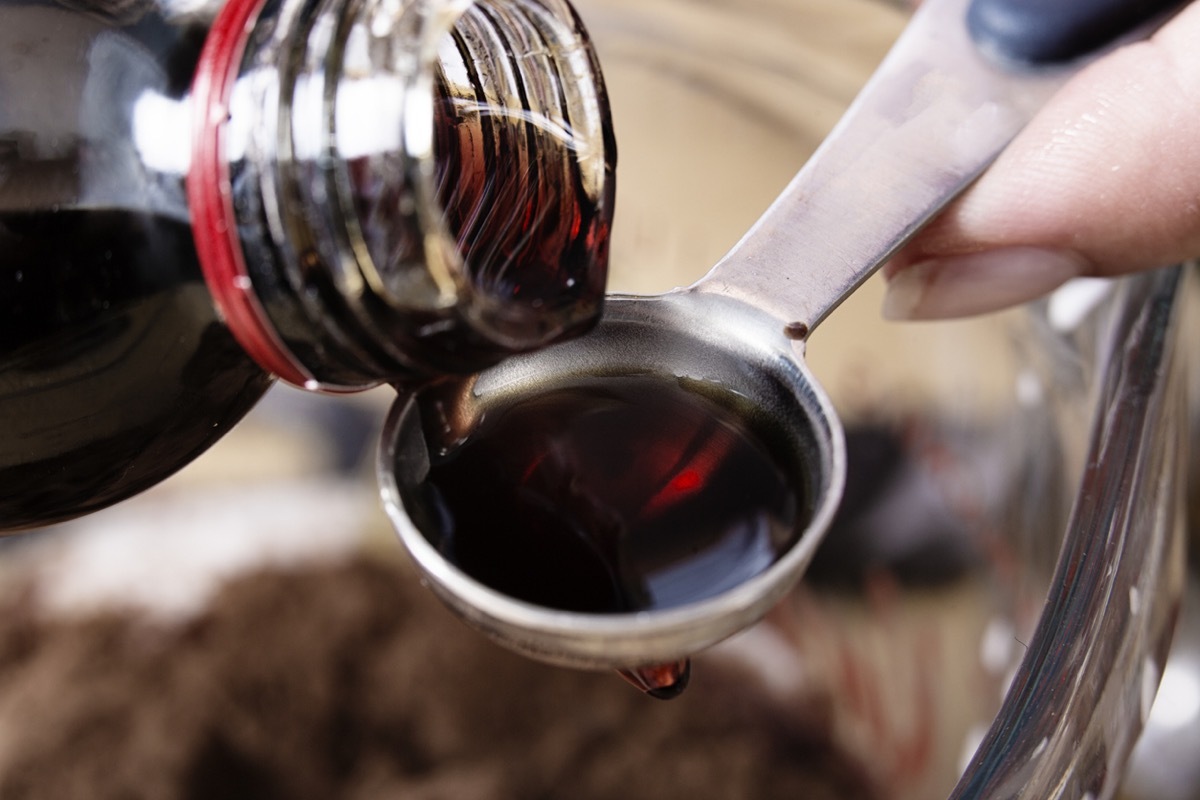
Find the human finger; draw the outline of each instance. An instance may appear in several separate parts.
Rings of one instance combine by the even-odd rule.
[[[1075,276],[1120,274],[1175,263],[1200,254],[1200,45],[1200,3],[1192,3],[1149,40],[1123,47],[1086,68],[1059,91],[975,184],[915,238],[884,268],[889,284],[883,311],[887,317],[921,319],[961,316],[999,309],[1035,298]]]

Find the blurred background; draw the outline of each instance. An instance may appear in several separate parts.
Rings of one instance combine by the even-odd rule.
[[[1087,382],[1037,350],[1025,310],[959,323],[889,325],[879,319],[880,285],[874,278],[814,333],[808,359],[848,425],[851,469],[846,505],[807,579],[765,622],[694,660],[692,687],[670,704],[643,697],[613,676],[557,670],[510,655],[463,627],[416,580],[379,506],[373,458],[392,390],[333,398],[277,387],[211,451],[170,480],[131,501],[72,523],[0,542],[3,613],[0,624],[0,797],[9,798],[741,798],[934,798],[948,795],[995,715],[1037,620],[1075,488],[1087,422]],[[693,282],[742,235],[831,128],[904,25],[907,9],[877,0],[577,0],[601,56],[614,108],[619,174],[611,286],[618,292],[656,292]],[[1174,655],[1162,672],[1162,693],[1121,791],[1127,799],[1199,797],[1200,653],[1190,595]]]

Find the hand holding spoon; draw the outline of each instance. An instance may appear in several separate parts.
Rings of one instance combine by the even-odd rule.
[[[1036,0],[927,0],[835,130],[746,236],[696,285],[653,297],[610,297],[600,326],[587,336],[500,364],[463,383],[434,386],[400,399],[387,420],[379,470],[386,508],[429,585],[462,617],[504,645],[543,661],[589,668],[636,668],[675,663],[755,622],[792,586],[807,566],[839,503],[846,468],[842,429],[826,396],[804,365],[804,346],[812,330],[913,234],[978,175],[1059,87],[1094,56],[1151,31],[1179,1],[1079,0],[1048,5]],[[704,506],[716,476],[759,475],[746,466],[724,467],[742,435],[784,474],[788,498],[765,490],[741,508]],[[505,487],[492,503],[454,493],[441,477],[461,463],[489,464],[472,475]],[[602,598],[598,605],[572,605],[523,594],[529,584],[553,580]],[[487,572],[524,537],[518,561],[536,564],[535,578],[509,584]],[[462,561],[473,512],[497,549],[468,570]],[[483,460],[489,438],[511,442],[516,461]],[[692,417],[685,395],[707,405],[714,422]],[[660,520],[686,506],[686,524],[663,526]],[[519,503],[517,516],[504,515],[504,497]],[[717,571],[724,564],[736,580],[723,580]]]

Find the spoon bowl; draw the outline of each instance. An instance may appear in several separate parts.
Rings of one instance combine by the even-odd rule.
[[[583,668],[612,668],[677,660],[722,640],[760,618],[802,575],[835,511],[846,471],[843,433],[828,400],[799,357],[803,342],[791,340],[753,308],[721,295],[677,291],[654,298],[628,296],[611,298],[600,326],[586,337],[507,361],[458,386],[451,392],[455,425],[469,430],[491,407],[572,383],[580,378],[655,375],[673,379],[701,393],[707,388],[733,397],[754,416],[746,424],[764,433],[786,468],[796,496],[807,500],[791,546],[763,571],[728,591],[674,608],[619,614],[590,614],[564,611],[524,602],[490,588],[448,561],[439,545],[440,526],[420,510],[421,488],[429,473],[430,457],[422,415],[431,409],[416,395],[395,405],[386,424],[381,455],[384,503],[403,541],[430,584],[448,605],[490,636],[536,659]]]

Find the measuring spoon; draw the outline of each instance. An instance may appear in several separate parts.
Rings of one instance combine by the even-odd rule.
[[[761,618],[800,577],[834,515],[843,488],[846,465],[843,431],[828,398],[804,365],[804,346],[813,329],[907,240],[988,165],[1058,87],[1096,55],[1149,33],[1179,2],[1175,0],[926,0],[837,127],[745,237],[698,283],[656,297],[612,296],[597,330],[580,339],[505,361],[450,392],[454,423],[466,430],[490,408],[590,376],[659,375],[736,394],[804,467],[793,476],[798,494],[811,498],[811,510],[793,543],[766,570],[712,597],[667,609],[611,614],[576,613],[516,600],[474,579],[445,558],[437,544],[443,532],[419,527],[429,513],[408,513],[430,471],[429,446],[423,435],[420,394],[402,395],[388,416],[378,468],[385,508],[429,586],[464,619],[504,645],[543,661],[587,668],[618,668],[678,661],[729,636]],[[504,536],[505,520],[496,520],[496,536]]]

